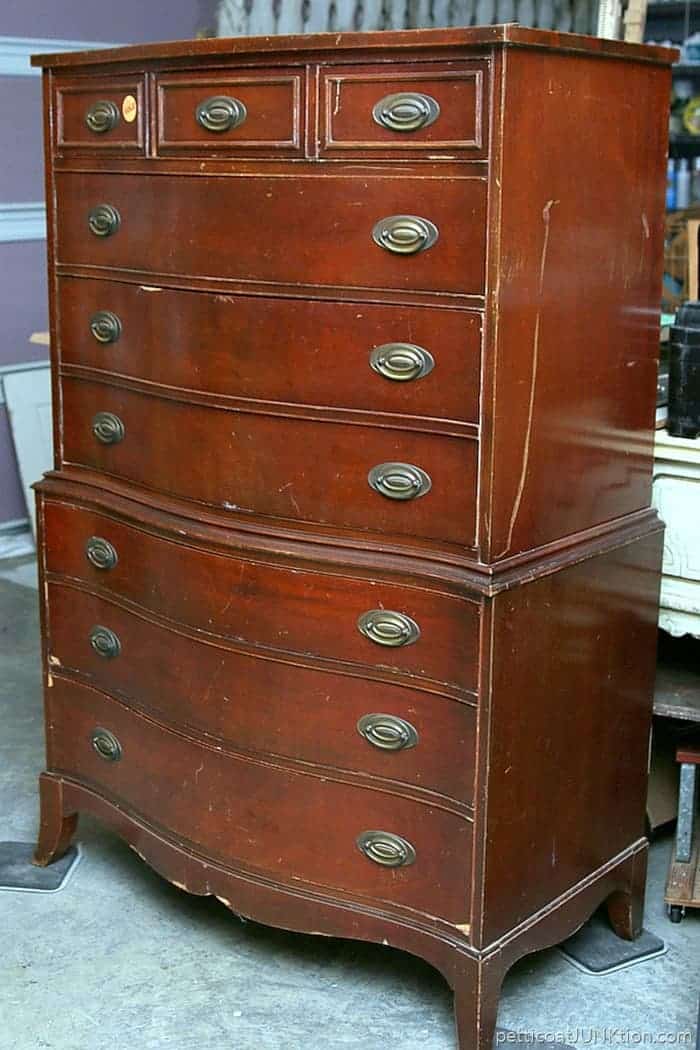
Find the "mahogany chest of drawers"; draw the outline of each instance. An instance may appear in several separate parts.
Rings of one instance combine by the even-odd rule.
[[[196,894],[214,894],[239,914],[282,927],[389,943],[430,959],[454,987],[461,1048],[491,1047],[501,980],[514,959],[569,936],[604,900],[622,937],[638,933],[645,875],[644,807],[661,538],[650,500],[670,51],[506,26],[467,30],[207,41],[38,58],[44,68],[56,465],[38,486],[48,749],[37,863],[48,864],[66,849],[82,810],[104,819],[165,877]]]

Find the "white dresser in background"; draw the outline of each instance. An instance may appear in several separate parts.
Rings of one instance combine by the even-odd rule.
[[[659,626],[674,636],[690,634],[700,638],[700,439],[691,440],[672,437],[663,429],[657,432],[655,444],[653,503],[666,526]]]

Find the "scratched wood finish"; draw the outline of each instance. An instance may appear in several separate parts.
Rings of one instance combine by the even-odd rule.
[[[153,384],[236,398],[240,406],[253,401],[279,411],[286,405],[316,405],[378,413],[377,424],[390,414],[429,428],[435,418],[478,424],[481,359],[481,313],[473,311],[405,307],[399,313],[389,305],[325,302],[198,293],[112,281],[60,278],[59,339],[62,363],[116,378],[125,377]],[[429,352],[435,364],[431,372],[414,382],[388,380],[370,368],[370,353],[374,348],[394,342],[411,343]],[[118,340],[108,345],[97,343],[90,330],[91,316],[107,307],[117,315],[122,327]],[[145,343],[159,352],[143,353]]]
[[[122,156],[143,154],[145,147],[145,86],[144,77],[118,77],[92,78],[88,84],[78,78],[66,78],[57,89],[55,99],[57,145],[62,151],[117,152]],[[98,102],[107,102],[116,108],[116,126],[107,132],[95,133],[86,125],[87,110]],[[124,118],[125,109],[130,119]]]
[[[53,726],[47,741],[50,767],[84,783],[99,785],[101,791],[146,818],[150,824],[164,827],[210,859],[295,881],[357,892],[376,902],[386,899],[404,906],[437,915],[453,923],[468,924],[470,913],[469,881],[472,827],[469,821],[437,807],[410,800],[384,790],[352,786],[323,774],[301,773],[264,761],[223,753],[221,749],[190,740],[90,687],[55,675],[46,710]],[[383,868],[368,862],[355,845],[358,836],[377,827],[405,833],[416,847],[416,863],[400,869]],[[124,751],[120,762],[105,761],[91,745],[91,736],[96,727],[108,727],[118,738]]]
[[[288,285],[295,283],[483,295],[485,266],[486,186],[482,177],[419,181],[410,177],[374,175],[337,177],[309,176],[282,179],[243,175],[227,179],[63,173],[57,176],[57,260],[63,264],[234,279]],[[416,255],[395,255],[374,243],[371,233],[376,223],[387,217],[415,213],[420,201],[420,216],[435,224],[441,234],[434,246]],[[120,228],[112,236],[101,238],[89,234],[87,223],[90,208],[103,202],[113,205],[121,216]],[[221,234],[222,224],[235,235],[235,245]],[[268,229],[268,240],[260,236],[261,229]]]
[[[447,158],[484,159],[488,143],[488,65],[483,62],[453,63],[435,66],[412,64],[410,71],[375,65],[345,69],[333,68],[322,69],[320,75],[320,144],[322,157],[417,157],[431,159]],[[377,122],[373,114],[375,105],[382,99],[395,93],[411,91],[429,95],[439,106],[439,114],[434,121],[414,134],[399,134]]]
[[[175,533],[165,538],[141,530],[138,520],[130,526],[100,514],[52,502],[46,506],[46,565],[48,572],[79,580],[131,601],[141,607],[203,631],[231,638],[253,647],[261,647],[355,663],[370,669],[412,676],[470,691],[476,690],[480,603],[433,591],[422,587],[402,587],[374,576],[351,578],[341,572],[315,572],[303,569],[292,558],[274,565],[253,556],[235,558],[194,546]],[[358,617],[372,608],[391,609],[411,617],[420,627],[421,637],[413,644],[397,648],[379,646],[361,635],[357,628]],[[91,535],[106,539],[117,550],[118,562],[112,570],[96,569],[86,557],[85,546]]]
[[[629,940],[639,934],[645,877],[644,803],[661,533],[649,501],[661,258],[666,114],[672,52],[510,26],[466,30],[198,41],[50,58],[45,79],[56,469],[38,488],[48,737],[37,863],[48,864],[67,848],[82,810],[107,822],[165,877],[195,893],[214,893],[240,914],[286,928],[389,942],[430,959],[453,986],[460,1050],[491,1050],[502,978],[515,959],[565,938],[605,901],[614,929]],[[65,91],[127,82],[147,84],[137,113],[144,146],[61,144],[55,119]],[[413,256],[394,256],[372,243],[373,223],[390,214],[422,215],[440,227],[436,245]],[[418,132],[392,132],[376,123],[372,109],[387,93],[423,90],[440,102],[438,119]],[[391,505],[366,485],[369,466],[396,458],[416,463],[433,475],[430,494]],[[391,383],[368,366],[371,349],[388,341],[423,345],[436,367],[420,379]],[[370,609],[393,610],[416,620],[421,637],[396,649],[373,644],[358,631],[358,617]],[[414,747],[384,754],[359,736],[357,719],[372,711],[404,718],[419,733]],[[248,119],[230,132],[205,134],[192,115],[202,97],[220,89],[245,101]],[[356,845],[362,830],[389,832],[413,845],[397,869],[373,863]],[[96,411],[117,412],[126,426],[122,443],[98,447],[91,426]],[[107,239],[88,233],[87,210],[99,202],[119,208],[121,227]],[[115,342],[97,345],[89,321],[96,310],[112,310],[122,323]],[[95,535],[112,544],[118,561],[106,570],[88,562],[85,543]],[[115,632],[121,648],[111,659],[94,653],[88,637],[96,623]],[[91,745],[98,725],[118,736],[121,761],[107,762]]]
[[[358,528],[375,532],[432,538],[472,547],[475,539],[477,442],[473,439],[280,416],[198,405],[83,380],[63,379],[62,398],[65,417],[63,462],[85,466],[159,491],[232,511]],[[413,500],[395,500],[378,493],[367,483],[370,470],[379,464],[398,461],[414,464],[429,474],[432,486],[427,493]],[[124,440],[108,446],[95,439],[91,424],[98,412],[114,413],[124,424]],[[322,455],[308,459],[300,450],[323,449]]]

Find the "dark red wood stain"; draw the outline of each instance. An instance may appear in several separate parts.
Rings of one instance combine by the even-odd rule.
[[[36,863],[48,864],[68,849],[81,811],[105,821],[166,878],[193,893],[216,895],[238,914],[289,929],[384,942],[426,957],[454,987],[460,1050],[491,1050],[502,978],[516,959],[566,938],[606,901],[613,928],[629,940],[640,932],[646,868],[644,806],[662,532],[650,499],[671,50],[508,26],[467,29],[182,42],[44,58],[44,84],[56,469],[38,487],[47,740]],[[437,241],[417,254],[393,254],[372,239],[377,221],[402,214],[434,223]],[[392,500],[369,487],[370,468],[395,461],[424,469],[433,485],[418,499]],[[425,351],[435,366],[419,378],[387,379],[370,366],[373,349],[395,342]],[[429,97],[430,124],[394,131],[377,119],[379,100],[407,93]],[[411,645],[380,646],[360,633],[357,619],[373,608],[418,625]],[[231,96],[246,118],[226,131],[206,130],[196,108],[212,96]],[[378,748],[357,730],[365,714],[380,714],[410,747]],[[84,122],[88,106],[106,99],[122,114],[111,131],[96,133]],[[119,227],[103,238],[88,229],[89,210],[105,203],[118,211]],[[102,445],[92,430],[100,411],[120,417],[124,440]],[[90,325],[101,310],[117,317],[113,341],[98,341]],[[86,556],[91,539],[114,563],[100,568]],[[380,834],[379,854],[359,848],[367,832]]]

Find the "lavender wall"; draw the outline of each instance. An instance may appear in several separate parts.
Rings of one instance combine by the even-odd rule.
[[[203,33],[212,33],[216,23],[217,0],[105,0],[1,0],[0,34],[9,37],[131,43],[187,38]],[[26,203],[43,201],[41,82],[39,77],[0,77],[0,143],[3,155],[0,167],[0,203]],[[24,241],[0,244],[0,365],[40,359],[46,355],[45,348],[27,343],[30,333],[47,328],[45,245],[44,241]],[[5,407],[0,404],[0,523],[26,517],[26,508],[19,481]]]

